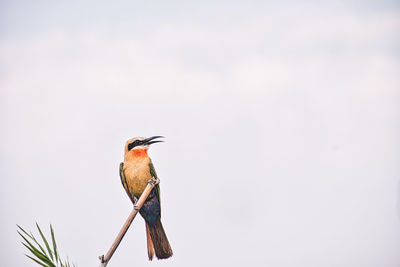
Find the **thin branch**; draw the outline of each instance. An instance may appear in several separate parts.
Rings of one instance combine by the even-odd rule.
[[[116,238],[111,247],[108,251],[105,256],[103,255],[99,257],[99,258],[101,262],[100,267],[106,267],[107,265],[121,241],[131,224],[135,217],[138,212],[143,205],[154,186],[159,182],[159,180],[153,178],[153,179],[149,181],[145,189],[131,212],[128,217],[126,221]]]

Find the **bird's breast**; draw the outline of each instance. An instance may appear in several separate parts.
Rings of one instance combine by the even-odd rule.
[[[150,161],[148,157],[140,160],[125,162],[124,165],[124,172],[126,179],[127,185],[130,193],[134,194],[138,199],[142,193],[147,185],[148,181],[151,177],[149,166]]]

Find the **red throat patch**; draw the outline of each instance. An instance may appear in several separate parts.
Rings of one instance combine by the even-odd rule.
[[[148,156],[147,151],[147,149],[132,149],[134,150],[130,150],[132,151],[134,156],[137,157],[146,157]]]

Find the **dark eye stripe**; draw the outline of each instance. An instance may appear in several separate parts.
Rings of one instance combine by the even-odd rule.
[[[129,151],[135,147],[136,146],[137,146],[136,140],[135,142],[130,143],[128,146],[128,151]]]
[[[142,141],[138,140],[135,140],[135,141],[129,144],[128,145],[128,151],[129,151],[135,147],[142,144]]]

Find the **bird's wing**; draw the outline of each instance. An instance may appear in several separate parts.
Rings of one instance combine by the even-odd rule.
[[[158,178],[158,177],[153,164],[150,159],[149,167],[150,171],[150,173],[154,178]],[[159,203],[160,201],[160,189],[159,184],[156,184],[155,189],[156,189],[156,193],[158,198]]]
[[[128,196],[131,200],[134,204],[135,203],[135,199],[134,195],[129,192],[129,190],[123,168],[124,167],[124,163],[122,162],[121,161],[119,169],[120,177],[122,184]]]

